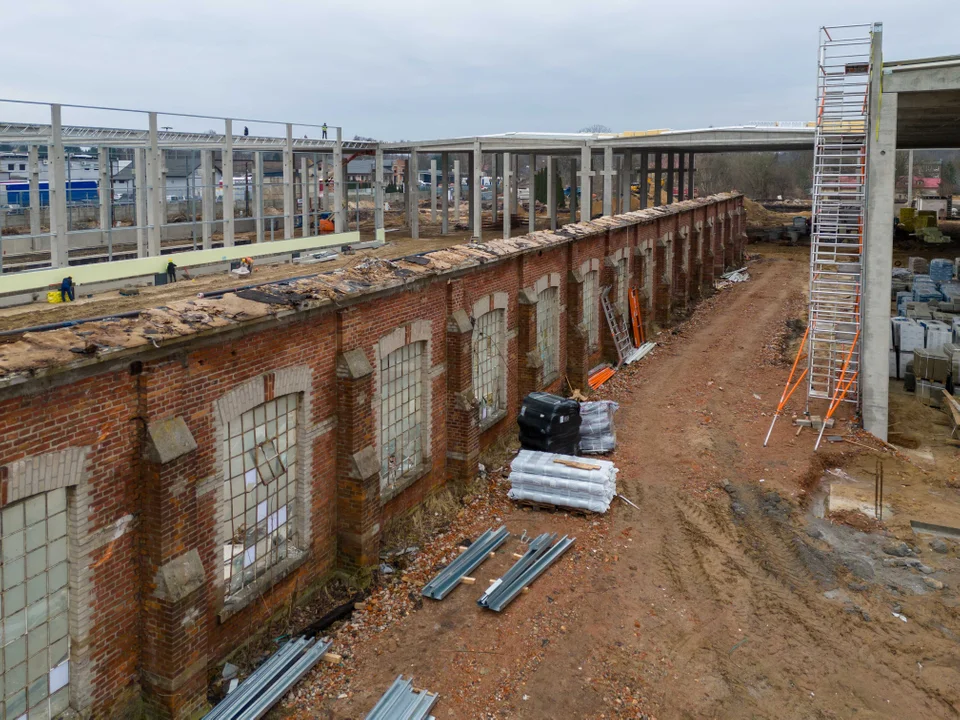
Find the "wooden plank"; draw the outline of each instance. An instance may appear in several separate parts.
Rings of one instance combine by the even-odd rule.
[[[574,468],[586,470],[601,470],[603,466],[598,466],[587,463],[577,461],[562,459],[555,459],[551,462]]]

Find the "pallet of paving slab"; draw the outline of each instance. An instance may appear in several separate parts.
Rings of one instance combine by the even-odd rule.
[[[526,499],[511,499],[516,506],[544,512],[564,512],[583,517],[594,517],[604,515],[602,513],[585,508],[574,507],[544,503]]]

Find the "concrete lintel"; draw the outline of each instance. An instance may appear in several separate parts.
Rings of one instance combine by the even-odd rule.
[[[365,481],[370,479],[379,474],[380,470],[380,462],[375,450],[372,446],[368,446],[351,455],[349,476],[354,479]]]
[[[338,377],[346,379],[357,380],[372,374],[373,369],[364,351],[359,348],[355,348],[340,355],[337,362],[337,373]]]
[[[159,464],[167,464],[197,449],[198,445],[181,415],[148,423],[147,429],[148,443],[147,454],[150,461]]]
[[[532,287],[521,289],[518,294],[518,303],[521,305],[535,305],[538,301],[538,295],[536,289]]]
[[[447,332],[451,334],[463,334],[468,332],[472,332],[473,326],[470,318],[466,311],[462,309],[458,309],[448,318],[447,327]]]
[[[154,579],[156,587],[153,595],[157,598],[172,603],[179,602],[204,585],[205,577],[203,565],[197,550],[192,548],[186,553],[170,560],[159,568]]]

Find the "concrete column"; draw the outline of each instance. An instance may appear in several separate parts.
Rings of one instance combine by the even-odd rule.
[[[415,239],[419,239],[419,188],[418,151],[415,147],[410,155],[409,166],[410,187],[409,202],[409,222],[411,238]]]
[[[613,148],[609,146],[604,148],[604,168],[602,172],[603,176],[603,215],[608,216],[613,215],[613,176],[616,174],[613,165]]]
[[[492,157],[491,165],[492,181],[491,179],[492,197],[492,222],[496,223],[499,216],[498,184],[500,161],[500,156],[495,152]],[[504,188],[506,192],[506,185]]]
[[[511,206],[511,213],[519,213],[519,154],[511,154],[512,161],[511,172],[511,182],[512,197]]]
[[[512,157],[510,153],[503,153],[503,178],[504,182],[503,191],[503,239],[509,239],[511,235],[511,224],[513,208],[512,203],[515,197],[511,189],[515,181],[513,167]]]
[[[581,181],[581,198],[580,221],[589,221],[592,217],[592,199],[591,178],[593,174],[592,167],[592,147],[586,144],[581,151],[581,169],[579,173]]]
[[[375,208],[375,230],[379,231],[384,229],[384,164],[383,149],[378,145],[375,152],[374,196]]]
[[[907,180],[907,206],[912,208],[913,194],[913,179],[914,157],[913,150],[908,150],[908,157]]]
[[[536,219],[535,181],[536,177],[536,154],[529,154],[529,184],[528,207],[528,232],[533,233],[536,229],[535,223]]]
[[[158,149],[159,192],[160,214],[160,232],[162,235],[162,226],[167,224],[169,215],[168,210],[168,200],[166,191],[168,170],[166,163],[166,152],[162,149]]]
[[[213,165],[213,150],[201,150],[201,209],[202,231],[202,249],[212,249],[212,234],[216,217],[215,188],[216,181]]]
[[[662,206],[662,194],[663,170],[663,153],[659,150],[655,152],[654,173],[654,207]]]
[[[667,204],[672,204],[675,199],[674,190],[675,184],[675,154],[672,152],[668,152],[667,157],[666,186]]]
[[[685,195],[684,191],[685,187],[685,153],[680,152],[678,157],[677,178],[677,199],[681,201],[685,199]]]
[[[135,214],[137,229],[137,257],[146,257],[146,237],[148,221],[147,205],[147,181],[146,162],[147,152],[145,148],[135,148]],[[51,228],[53,223],[51,214]]]
[[[577,161],[576,157],[572,157],[570,161],[570,185],[569,208],[569,219],[570,223],[575,223],[577,219],[578,193],[577,192],[578,186],[577,177],[578,173],[577,168]]]
[[[331,194],[327,192],[327,184],[329,169],[325,154],[321,159],[321,172],[323,195],[322,205],[323,211],[327,212],[332,209],[332,198]]]
[[[289,122],[286,126],[286,135],[282,158],[283,186],[283,225],[284,239],[292,239],[294,235],[295,200],[294,176],[293,127]],[[226,176],[223,183],[226,188]],[[226,224],[226,213],[224,216]]]
[[[437,163],[435,158],[430,159],[430,175],[431,179],[430,184],[430,218],[432,223],[436,222],[437,216]]]
[[[317,153],[312,153],[312,176],[310,179],[310,194],[312,199],[311,206],[313,214],[312,221],[313,232],[319,236],[319,217],[321,209],[320,190],[320,185],[321,179],[319,161]]]
[[[441,233],[445,236],[449,231],[449,154],[445,152],[441,154],[441,172],[442,174],[440,186],[441,190]]]
[[[688,157],[689,164],[688,169],[688,185],[687,183],[689,198],[694,199],[695,183],[695,154],[691,152]]]
[[[347,217],[345,176],[343,158],[342,128],[338,127],[336,131],[337,133],[333,159],[334,187],[334,218],[335,232],[340,233],[347,231]]]
[[[459,157],[454,159],[454,184],[453,191],[454,213],[454,227],[460,224],[461,181],[460,162]]]
[[[867,214],[863,277],[863,330],[860,344],[861,374],[859,380],[862,391],[861,400],[864,429],[883,440],[887,440],[889,379],[888,350],[890,327],[890,282],[892,267],[893,230],[891,222],[894,215],[895,160],[897,137],[898,93],[884,92],[880,102],[880,72],[874,72],[870,84],[870,105],[871,131],[868,136],[867,173]],[[874,29],[873,66],[879,69],[881,62],[882,32]]]
[[[232,120],[228,119],[225,122],[225,141],[222,160],[223,186],[223,247],[234,247],[234,223],[235,203],[233,178],[234,174]],[[292,184],[285,188],[284,199],[284,210],[285,214],[292,212]],[[292,156],[288,164],[285,153],[284,170],[285,180],[288,175],[287,169],[292,163]],[[291,126],[288,126],[288,147],[290,146]],[[292,174],[292,167],[290,167],[290,174]]]
[[[473,151],[469,157],[469,170],[471,178],[469,208],[469,218],[473,232],[473,238],[474,242],[480,242],[482,237],[482,215],[481,192],[482,154],[479,140],[475,140]]]
[[[633,173],[633,150],[627,150],[623,153],[619,181],[620,179],[620,214],[628,213],[632,210],[631,197],[631,185]]]
[[[48,184],[49,192],[51,237],[50,241],[51,263],[52,268],[66,267],[68,263],[67,214],[67,198],[66,163],[62,135],[61,106],[54,103],[51,107],[51,125],[52,141],[48,149],[49,160],[51,171]]]
[[[309,234],[310,214],[310,204],[308,174],[308,162],[306,156],[301,153],[300,162],[300,188],[301,210],[301,236],[306,238]]]
[[[264,235],[263,190],[263,153],[258,151],[254,153],[254,176],[253,180],[254,188],[254,210],[256,237],[256,243],[263,243],[265,239]],[[305,223],[308,222],[305,217]]]
[[[640,209],[646,209],[648,206],[649,184],[649,156],[648,152],[641,152],[640,167],[640,201],[639,205]]]
[[[148,256],[153,257],[159,256],[162,242],[162,227],[164,220],[163,214],[165,210],[162,165],[163,161],[158,138],[158,121],[157,112],[149,113],[149,147],[147,156],[148,182],[148,220],[150,226],[147,233],[148,251]]]
[[[555,182],[555,160],[552,155],[548,155],[546,159],[546,187],[547,207],[551,230],[557,230],[557,208]]]
[[[35,250],[39,249],[38,238],[41,232],[41,205],[39,187],[39,163],[38,146],[31,144],[28,149],[29,193],[30,219],[31,249]]]
[[[409,228],[411,222],[410,203],[411,190],[410,169],[411,164],[408,157],[404,165],[403,178],[403,196],[404,216],[406,224]]]
[[[101,242],[106,243],[112,227],[112,192],[111,171],[109,157],[109,147],[98,147],[99,198],[99,222],[101,234]]]

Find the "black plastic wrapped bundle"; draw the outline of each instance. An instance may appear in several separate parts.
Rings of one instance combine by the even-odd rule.
[[[519,438],[522,447],[527,449],[562,454],[573,455],[577,453],[581,426],[580,407],[578,402],[542,392],[533,392],[524,398],[517,420],[520,429]]]

